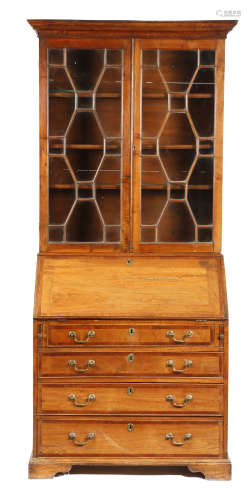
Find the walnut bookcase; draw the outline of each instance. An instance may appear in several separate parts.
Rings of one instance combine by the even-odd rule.
[[[170,22],[64,21],[33,20],[29,22],[39,35],[40,51],[40,252],[38,256],[34,314],[34,431],[33,450],[29,465],[29,477],[34,478],[51,477],[60,472],[69,472],[73,465],[156,466],[180,465],[201,473],[208,479],[231,479],[231,465],[227,453],[228,318],[223,257],[221,253],[221,220],[224,48],[226,36],[236,21]]]

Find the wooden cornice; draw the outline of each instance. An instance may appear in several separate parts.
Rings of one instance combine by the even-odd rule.
[[[84,36],[89,37],[100,37],[103,35],[113,37],[118,36],[122,38],[138,37],[147,38],[157,37],[175,39],[225,39],[230,29],[231,31],[238,21],[234,20],[202,21],[96,21],[74,20],[28,20],[29,24],[34,28],[40,38],[79,38]]]

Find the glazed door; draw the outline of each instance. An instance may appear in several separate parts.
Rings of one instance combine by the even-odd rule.
[[[130,156],[130,59],[129,42],[121,40],[81,40],[74,41],[54,40],[41,43],[41,111],[46,115],[42,121],[41,148],[41,169],[45,182],[41,182],[41,249],[59,252],[67,249],[85,252],[117,252],[127,250],[129,238]],[[44,141],[46,136],[47,154],[45,154]]]
[[[134,140],[134,164],[133,171],[134,193],[134,216],[133,227],[134,249],[147,252],[208,251],[220,251],[221,192],[223,73],[224,41],[187,41],[138,40],[135,45]]]

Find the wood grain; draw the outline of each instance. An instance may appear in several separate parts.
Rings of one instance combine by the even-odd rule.
[[[35,29],[40,38],[47,37],[53,37],[57,38],[66,37],[72,38],[74,37],[81,38],[87,34],[87,36],[100,37],[102,33],[108,36],[113,36],[117,34],[130,37],[134,36],[139,37],[157,37],[161,35],[167,38],[199,39],[208,38],[225,38],[227,34],[238,22],[234,20],[214,21],[164,21],[160,22],[148,21],[92,21],[58,20],[29,20],[30,25]]]
[[[131,417],[129,419],[115,418],[105,419],[72,417],[60,421],[55,418],[50,420],[46,417],[38,420],[39,436],[39,456],[72,456],[98,456],[102,457],[119,456],[149,457],[153,456],[180,457],[188,456],[219,457],[222,452],[222,420],[210,419],[197,420],[180,418],[179,421],[168,419],[147,418],[147,419]],[[70,432],[76,433],[76,439],[81,442],[85,441],[88,433],[95,432],[95,439],[88,441],[87,445],[77,447],[68,436]],[[192,438],[186,441],[183,446],[174,446],[170,440],[165,439],[166,433],[172,433],[178,442],[183,442],[185,433],[192,433]],[[135,428],[132,432],[128,432],[128,423],[132,423]]]
[[[219,339],[215,330],[218,330],[217,325],[213,326],[205,325],[201,326],[189,324],[185,326],[170,323],[165,325],[148,323],[144,324],[136,322],[131,322],[127,324],[112,324],[109,322],[102,324],[98,324],[94,322],[87,324],[76,322],[61,324],[56,322],[45,325],[45,332],[43,338],[43,347],[80,347],[84,349],[94,346],[121,345],[127,346],[146,345],[151,345],[174,346],[183,347],[187,345],[198,346],[219,346]],[[94,332],[95,336],[88,336],[89,332]],[[174,336],[168,336],[169,332],[173,332]],[[191,331],[193,336],[186,336]],[[71,331],[75,335],[72,338]],[[132,328],[133,333],[130,333]]]
[[[149,261],[148,257],[133,257],[132,262],[129,266],[126,259],[118,257],[91,257],[65,257],[57,258],[40,256],[43,266],[43,273],[38,282],[38,290],[34,317],[39,318],[47,317],[118,318],[156,318],[156,310],[158,310],[158,318],[187,318],[224,319],[225,315],[224,306],[220,292],[220,284],[222,280],[221,259],[217,257],[169,258],[152,257]]]
[[[129,414],[133,415],[137,414],[194,415],[221,415],[223,412],[223,386],[218,384],[217,385],[195,384],[189,381],[188,383],[172,384],[153,384],[137,383],[132,385],[128,384],[105,383],[65,384],[43,383],[39,385],[38,396],[38,413],[45,414],[77,414],[81,415],[90,414]],[[193,399],[186,403],[185,400],[187,394],[191,394]],[[95,400],[88,400],[89,394],[95,394]],[[77,398],[73,401],[68,397],[73,393]],[[173,395],[173,402],[166,399],[169,394]],[[172,404],[184,404],[184,407],[177,407]],[[85,404],[87,406],[76,406],[76,403]],[[133,392],[128,392],[128,388],[132,388]]]

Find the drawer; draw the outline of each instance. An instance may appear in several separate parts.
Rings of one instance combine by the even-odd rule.
[[[97,350],[93,351],[72,351],[67,353],[57,352],[52,353],[44,352],[39,352],[39,375],[42,377],[62,376],[67,377],[84,377],[82,378],[101,376],[128,376],[135,375],[143,377],[146,376],[165,376],[169,377],[176,376],[186,377],[195,376],[199,377],[222,376],[223,360],[222,353],[182,353],[134,350],[133,352],[125,351],[112,351]]]
[[[39,413],[83,414],[181,414],[209,414],[221,415],[223,412],[223,385],[209,385],[187,384],[135,384],[131,385],[122,383],[118,384],[101,384],[93,383],[91,384],[39,384],[38,409]]]
[[[195,325],[182,326],[169,324],[165,326],[161,325],[134,325],[130,324],[124,325],[116,324],[118,325],[104,324],[105,325],[87,324],[83,325],[74,324],[60,325],[50,324],[45,326],[45,331],[43,345],[47,347],[54,347],[75,346],[85,348],[89,346],[124,345],[168,345],[173,346],[196,345],[206,346],[209,345],[219,345],[218,335],[216,339],[215,330],[219,328],[212,325],[193,326]]]
[[[222,453],[223,431],[222,421],[210,419],[205,420],[172,420],[155,418],[106,419],[70,418],[64,419],[55,419],[44,418],[38,421],[39,451],[40,456],[127,456],[156,456],[177,457],[181,456],[212,457],[219,457]]]

